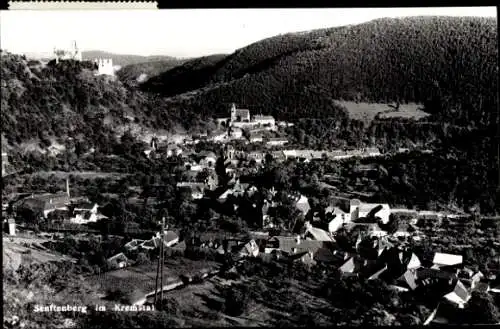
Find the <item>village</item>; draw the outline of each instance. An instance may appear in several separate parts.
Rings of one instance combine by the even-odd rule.
[[[375,147],[356,150],[311,150],[289,147],[284,128],[292,124],[277,121],[271,116],[257,115],[251,116],[249,110],[238,109],[234,103],[230,109],[230,117],[217,119],[218,131],[189,136],[174,143],[165,138],[153,137],[143,153],[147,159],[176,159],[182,162],[184,170],[176,183],[177,189],[186,195],[192,204],[209,203],[214,213],[229,210],[238,217],[251,217],[253,228],[245,232],[209,232],[183,237],[177,228],[168,224],[155,230],[137,230],[150,238],[132,238],[122,243],[121,251],[106,259],[108,270],[91,276],[91,280],[103,285],[108,292],[111,281],[114,288],[130,285],[130,280],[137,283],[121,302],[130,305],[153,305],[159,291],[175,293],[178,288],[219,276],[224,272],[238,271],[239,266],[250,259],[259,259],[264,262],[299,263],[309,266],[320,264],[338,269],[343,277],[357,277],[367,280],[383,280],[398,292],[422,291],[429,289],[440,291],[438,306],[422,323],[446,323],[452,312],[464,308],[475,290],[497,295],[500,291],[500,278],[466,266],[463,254],[437,250],[429,261],[421,259],[414,250],[415,245],[428,238],[422,228],[429,222],[438,227],[444,222],[457,227],[471,219],[471,215],[460,212],[414,209],[368,201],[370,195],[353,189],[347,190],[335,185],[336,176],[325,174],[320,180],[321,187],[330,191],[329,203],[325,208],[311,207],[309,197],[299,192],[292,192],[284,197],[291,201],[295,218],[289,218],[291,225],[284,225],[276,208],[283,207],[283,196],[273,186],[264,194],[259,183],[245,178],[244,174],[254,172],[270,163],[338,161],[353,158],[376,158],[384,155]],[[114,219],[101,213],[101,204],[82,195],[72,196],[70,180],[66,179],[66,192],[37,194],[29,191],[5,197],[2,207],[5,228],[2,240],[12,245],[33,247],[43,252],[48,250],[41,241],[57,241],[69,234],[78,239],[100,234],[95,224]],[[129,255],[141,252],[152,254],[153,260],[163,253],[182,255],[189,249],[213,254],[213,261],[190,261],[189,271],[168,270],[159,290],[154,275],[156,264],[145,266]],[[28,222],[39,219],[31,217],[33,213],[59,224],[49,231],[35,230]],[[195,145],[210,144],[212,151],[195,152]],[[233,265],[223,270],[219,260],[231,258]],[[356,170],[367,173],[375,169],[367,165],[357,165]],[[8,162],[8,155],[2,152],[2,174]],[[401,154],[411,150],[400,148]],[[423,148],[422,152],[432,152]]]

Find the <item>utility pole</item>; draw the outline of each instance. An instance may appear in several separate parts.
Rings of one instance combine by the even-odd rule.
[[[160,306],[162,306],[163,300],[163,278],[164,258],[164,242],[165,222],[165,217],[163,217],[162,220],[162,228],[160,236],[161,240],[160,245],[160,256],[161,260],[160,271],[160,284],[161,288],[160,293]]]
[[[161,283],[160,281],[161,287],[161,292],[163,292],[163,256],[163,235],[165,222],[165,218],[162,219],[161,231],[160,236],[162,240],[160,246],[160,250],[157,265],[156,277],[155,282],[155,284],[154,305],[156,306],[157,301],[158,289],[158,281],[160,274],[160,263],[161,265]]]

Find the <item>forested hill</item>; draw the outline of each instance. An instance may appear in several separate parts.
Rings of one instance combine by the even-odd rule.
[[[31,144],[30,149],[44,149],[55,144],[63,144],[70,139],[79,141],[88,148],[93,146],[98,150],[105,152],[124,128],[131,127],[171,130],[182,121],[182,117],[185,113],[179,108],[167,108],[163,99],[128,88],[121,82],[106,76],[94,76],[93,71],[94,67],[92,62],[63,61],[56,65],[52,61],[47,64],[18,55],[2,52],[0,66],[2,79],[1,94],[2,144],[16,146],[12,149],[18,150],[21,144]],[[185,124],[186,128],[197,124],[197,116],[193,115]]]
[[[497,23],[495,18],[463,17],[413,17],[397,19],[380,19],[361,24],[278,36],[257,42],[239,50],[228,56],[194,66],[194,74],[184,65],[182,70],[178,67],[166,72],[144,84],[143,88],[172,98],[172,102],[206,115],[227,112],[227,103],[235,102],[256,112],[269,113],[283,119],[296,119],[307,116],[330,116],[338,113],[333,100],[352,100],[370,102],[414,102],[426,105],[426,111],[436,114],[435,118],[460,124],[475,125],[491,123],[496,106],[497,84]],[[175,97],[175,94],[191,92],[183,97]]]

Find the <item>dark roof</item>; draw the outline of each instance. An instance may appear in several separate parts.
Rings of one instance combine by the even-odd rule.
[[[457,274],[449,272],[436,269],[426,268],[422,267],[418,269],[417,270],[417,275],[418,279],[434,278],[441,279],[455,279]]]
[[[297,253],[305,251],[310,251],[315,252],[322,248],[326,248],[332,250],[335,244],[327,241],[307,240],[303,240],[302,238],[298,244],[297,243],[296,237],[275,236],[270,238],[267,242],[274,241],[279,241],[278,248],[282,251],[288,253],[292,253],[292,249],[295,248]]]
[[[415,270],[408,270],[399,278],[397,279],[398,283],[402,283],[406,286],[412,290],[415,290],[417,287],[417,282],[416,284],[417,278],[417,274]]]

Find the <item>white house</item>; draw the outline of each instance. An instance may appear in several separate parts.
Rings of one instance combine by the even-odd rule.
[[[228,135],[226,131],[220,131],[222,132],[217,132],[210,136],[210,140],[212,140],[214,142],[222,142],[227,139]]]
[[[378,148],[366,148],[365,150],[365,154],[368,156],[380,156],[381,154]]]
[[[289,142],[288,141],[286,138],[269,138],[269,139],[266,143],[266,145],[271,146],[282,146]]]
[[[390,206],[387,204],[368,203],[364,203],[357,199],[353,199],[350,203],[350,212],[351,220],[354,221],[362,217],[365,217],[375,208],[380,206],[381,208],[374,215],[380,218],[383,223],[388,223],[391,212]]]
[[[323,241],[328,241],[332,242],[334,241],[331,235],[327,232],[326,231],[319,228],[314,227],[308,221],[304,224],[305,228],[305,232],[304,236],[312,240]]]
[[[471,296],[468,290],[461,281],[458,281],[453,291],[445,295],[444,297],[447,301],[452,303],[456,305],[460,308],[464,308],[465,304],[467,303]]]
[[[118,254],[113,256],[107,259],[107,261],[110,267],[115,268],[123,268],[127,266],[130,262],[128,258],[122,253],[120,253]]]
[[[249,141],[251,143],[258,143],[263,142],[263,136],[259,134],[255,134],[250,136]]]
[[[86,224],[92,222],[96,222],[99,220],[107,217],[103,215],[98,213],[98,209],[99,205],[96,203],[93,204],[77,205],[73,210],[74,217],[70,218],[70,223],[81,224]]]
[[[445,253],[436,252],[433,259],[433,264],[439,267],[442,266],[451,266],[458,265],[462,264],[463,260],[463,256],[461,255],[457,255]]]
[[[342,227],[344,223],[346,223],[350,222],[350,214],[345,212],[341,209],[338,207],[328,207],[325,211],[325,212],[328,216],[328,214],[335,216],[334,217],[329,223],[328,228],[330,233],[334,233]]]
[[[260,115],[254,115],[253,118],[253,122],[257,125],[273,128],[275,127],[276,123],[274,117],[270,116]]]
[[[241,257],[257,257],[259,253],[259,247],[256,243],[253,239],[251,240],[243,246],[239,253]]]

